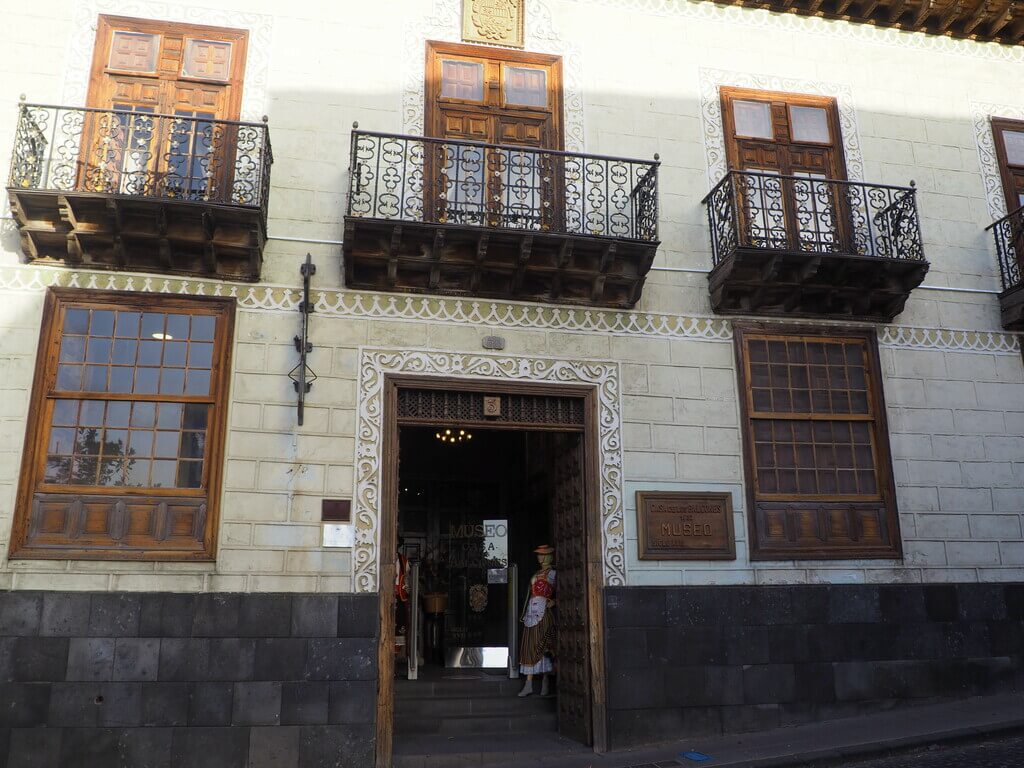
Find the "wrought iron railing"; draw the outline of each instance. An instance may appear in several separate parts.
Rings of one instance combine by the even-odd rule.
[[[76,108],[22,103],[16,133],[8,186],[16,189],[79,192],[191,201],[259,208],[266,219],[272,152],[267,124],[220,120],[205,115],[169,115],[137,110]]]
[[[354,131],[352,135],[348,215],[354,217],[607,237],[658,242],[657,159],[648,161],[458,140]]]
[[[1024,207],[1021,207],[986,228],[993,232],[995,239],[997,257],[1003,290],[1008,290],[1022,284],[1022,270],[1021,259],[1024,254]]]
[[[914,186],[903,187],[802,176],[785,176],[767,172],[731,171],[704,197],[711,234],[713,261],[716,265],[739,249],[865,256],[906,260],[924,260],[924,255]]]

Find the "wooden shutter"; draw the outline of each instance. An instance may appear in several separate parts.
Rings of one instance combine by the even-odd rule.
[[[776,326],[740,325],[735,329],[742,409],[753,559],[900,557],[900,540],[876,341],[873,330],[798,329]]]
[[[195,110],[212,113],[216,119],[237,120],[239,115],[248,33],[242,30],[100,15],[99,20],[88,95],[88,106],[103,109],[111,109],[118,105],[152,107],[157,113],[180,114],[179,110]]]

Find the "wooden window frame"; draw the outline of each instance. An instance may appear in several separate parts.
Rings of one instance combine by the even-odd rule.
[[[1002,186],[1008,214],[1013,212],[1022,207],[1015,190],[1014,177],[1017,173],[1024,177],[1024,165],[1010,165],[1006,151],[1003,135],[1003,131],[1024,132],[1024,121],[1006,118],[992,117],[990,122]]]
[[[902,559],[902,544],[877,338],[874,329],[780,324],[776,323],[744,322],[734,324],[734,348],[737,367],[748,523],[749,555],[752,561],[878,559]],[[870,417],[856,417],[859,421],[872,423],[874,468],[878,494],[876,499],[868,499],[864,496],[779,494],[761,495],[757,489],[757,473],[753,429],[754,421],[747,344],[751,337],[766,336],[797,338],[810,336],[839,341],[855,341],[864,345],[867,367],[866,373]],[[885,507],[884,534],[888,542],[877,545],[860,545],[841,539],[832,544],[822,538],[820,546],[810,547],[765,545],[759,526],[758,502],[799,504],[816,502],[863,503]],[[843,414],[822,414],[815,419],[810,413],[785,414],[780,412],[774,418],[792,417],[796,420],[844,421],[854,418]]]
[[[9,554],[10,559],[182,561],[211,561],[215,560],[222,484],[236,301],[230,298],[194,297],[147,293],[58,288],[49,288],[46,295],[35,369]],[[182,500],[205,502],[205,513],[200,548],[180,549],[143,548],[126,546],[75,547],[71,538],[66,546],[41,546],[27,542],[35,498],[43,479],[51,425],[42,422],[48,400],[68,398],[109,401],[126,400],[190,402],[186,396],[150,395],[115,395],[93,392],[59,392],[55,387],[65,309],[79,307],[94,309],[172,312],[213,315],[217,320],[210,377],[209,413],[204,452],[203,469],[206,485],[197,489],[76,486],[72,485],[48,486],[46,493],[96,498],[104,497],[141,503]]]

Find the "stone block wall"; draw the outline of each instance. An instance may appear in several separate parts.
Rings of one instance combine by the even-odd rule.
[[[30,765],[40,768],[187,765],[193,768],[318,768],[372,765],[377,674],[377,596],[209,593],[205,594],[49,592],[0,592],[0,766]]]
[[[730,586],[614,588],[605,591],[610,736],[613,748],[727,732],[742,732],[837,718],[916,702],[1024,689],[1024,584]]]

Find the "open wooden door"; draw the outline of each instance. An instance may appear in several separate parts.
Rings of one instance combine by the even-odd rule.
[[[558,725],[561,735],[589,745],[593,743],[592,703],[587,578],[587,531],[584,502],[584,464],[583,435],[560,433],[553,436],[553,503],[557,575],[556,592],[557,621],[556,658]]]

